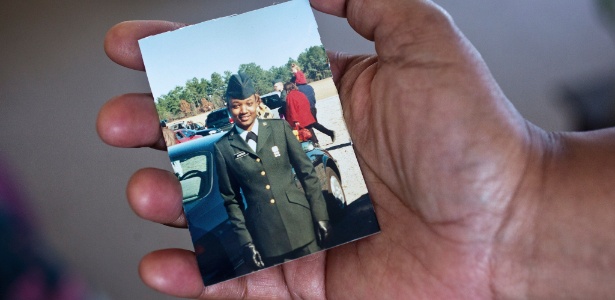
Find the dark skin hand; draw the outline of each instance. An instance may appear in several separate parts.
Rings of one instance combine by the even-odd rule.
[[[382,230],[380,234],[260,272],[209,287],[203,287],[193,252],[177,249],[158,250],[144,257],[139,268],[142,280],[154,289],[175,296],[207,299],[226,298],[390,299],[411,298],[438,299],[533,298],[598,298],[614,295],[615,245],[615,185],[612,181],[615,176],[615,130],[606,130],[590,133],[547,133],[524,120],[505,97],[477,52],[459,31],[446,13],[430,1],[311,0],[314,9],[345,18],[360,35],[375,42],[377,56],[347,56],[336,52],[330,55],[332,69],[339,91],[345,118]],[[97,123],[99,135],[108,144],[120,147],[151,147],[163,150],[164,145],[151,95],[129,94],[113,98],[101,109]],[[173,174],[156,168],[137,171],[128,183],[127,192],[129,203],[136,213],[145,219],[173,226],[186,226],[181,204],[181,188]],[[118,24],[108,32],[104,48],[112,60],[128,68],[144,70],[137,43],[139,38],[179,28],[181,24],[159,21],[135,21]]]

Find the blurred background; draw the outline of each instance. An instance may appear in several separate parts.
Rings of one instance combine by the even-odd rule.
[[[27,1],[3,1],[0,5],[0,100],[0,158],[7,162],[36,215],[45,240],[71,268],[88,281],[92,287],[111,299],[172,299],[146,288],[138,278],[137,268],[140,257],[153,250],[168,247],[191,248],[188,232],[141,220],[130,210],[125,197],[125,183],[135,170],[145,167],[170,168],[166,154],[149,149],[116,149],[101,143],[95,130],[95,120],[99,109],[110,97],[127,92],[149,92],[145,73],[121,68],[110,61],[103,52],[103,39],[107,30],[118,22],[134,19],[165,19],[193,23],[268,6],[272,1],[207,0],[53,1],[31,0]],[[527,119],[548,130],[583,130],[613,124],[615,93],[615,28],[597,8],[597,2],[609,8],[609,1],[572,0],[512,1],[469,0],[465,1],[443,0],[437,2],[447,9],[461,29],[481,53],[506,94]],[[325,48],[353,53],[372,53],[373,45],[354,33],[344,20],[316,13]],[[284,39],[272,33],[270,42],[281,43]]]

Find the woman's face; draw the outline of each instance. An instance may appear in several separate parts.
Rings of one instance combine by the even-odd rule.
[[[257,108],[259,103],[254,95],[242,100],[236,99],[231,99],[229,105],[229,109],[231,113],[233,120],[237,126],[245,130],[251,130],[253,124],[257,116]]]

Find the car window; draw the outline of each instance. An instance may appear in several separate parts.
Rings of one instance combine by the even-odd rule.
[[[182,187],[183,201],[186,202],[197,200],[205,197],[212,191],[213,173],[212,155],[211,152],[200,152],[196,153],[192,153],[188,156],[172,161],[172,166],[175,174],[180,181]]]
[[[274,94],[262,98],[262,101],[271,109],[276,109],[282,106],[283,103],[281,99],[278,94]]]
[[[220,111],[215,111],[208,115],[207,119],[210,120],[216,120],[223,119],[227,118],[227,115],[226,110],[218,110]]]

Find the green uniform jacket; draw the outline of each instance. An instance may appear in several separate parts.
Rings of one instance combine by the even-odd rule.
[[[286,121],[274,119],[275,120],[259,120],[258,139],[256,154],[237,132],[234,127],[215,144],[219,187],[229,218],[242,246],[252,241],[263,257],[280,256],[306,245],[315,240],[314,224],[318,221],[329,220],[321,185],[311,162],[303,150]],[[304,191],[299,188],[294,180],[291,167],[295,170]],[[242,199],[241,192],[245,196],[246,208]]]

